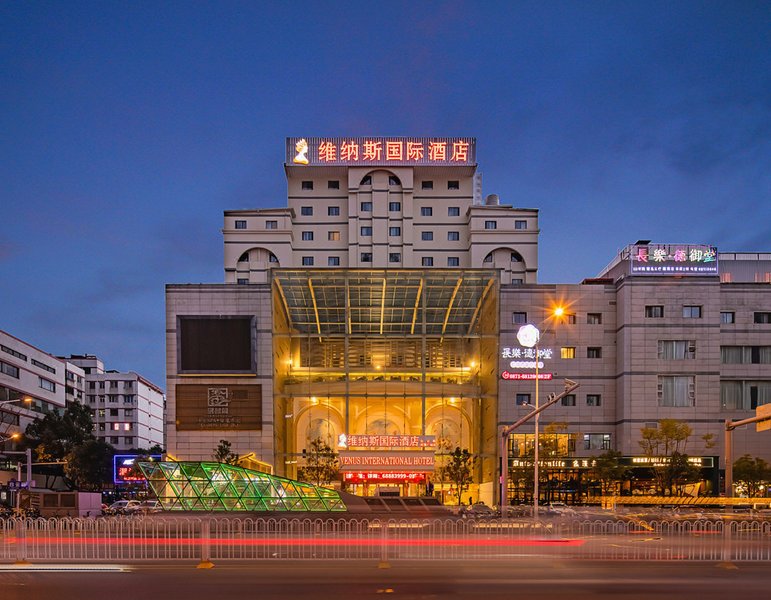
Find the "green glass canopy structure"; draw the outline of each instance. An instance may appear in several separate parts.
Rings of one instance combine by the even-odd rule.
[[[336,491],[227,464],[215,462],[138,462],[139,467],[164,510],[177,511],[215,511],[332,512],[348,510]]]

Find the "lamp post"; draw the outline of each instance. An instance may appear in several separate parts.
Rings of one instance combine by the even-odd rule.
[[[540,340],[540,331],[534,325],[528,324],[520,328],[517,333],[517,339],[521,345],[535,350],[535,394],[534,405],[535,409],[534,416],[534,483],[533,516],[538,518],[539,496],[539,424],[540,420],[539,401],[539,352],[538,344]]]

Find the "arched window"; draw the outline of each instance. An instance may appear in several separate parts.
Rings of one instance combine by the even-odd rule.
[[[249,253],[250,252],[246,251],[239,257],[238,262],[248,262],[249,258]]]
[[[511,251],[511,262],[523,262],[523,258],[522,258],[521,254],[515,251]]]
[[[489,263],[493,262],[493,254],[492,252],[485,256],[483,263]]]

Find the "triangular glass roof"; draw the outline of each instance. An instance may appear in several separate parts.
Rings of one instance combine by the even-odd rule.
[[[213,462],[168,462],[137,462],[164,510],[178,511],[183,510],[228,511],[316,511],[323,512],[347,510],[338,492],[309,484],[246,469],[236,466]]]

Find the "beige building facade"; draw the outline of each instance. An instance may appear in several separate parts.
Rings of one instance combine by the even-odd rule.
[[[538,284],[538,209],[512,207],[493,195],[482,198],[473,138],[287,138],[286,147],[287,207],[224,212],[225,284],[167,285],[167,444],[170,454],[184,460],[209,459],[222,439],[231,442],[233,450],[285,476],[301,478],[315,439],[332,448],[342,464],[340,484],[355,493],[436,494],[449,503],[457,501],[457,490],[441,476],[448,452],[458,446],[474,453],[473,482],[462,498],[497,503],[499,429],[523,416],[535,400],[534,365],[540,363],[540,397],[562,390],[565,377],[580,383],[579,391],[542,415],[547,462],[544,500],[585,500],[592,457],[608,449],[619,449],[630,462],[641,461],[640,430],[668,417],[686,422],[694,429],[686,450],[703,468],[702,492],[718,492],[724,420],[749,416],[756,406],[770,401],[771,366],[766,316],[771,310],[768,255],[720,254],[711,246],[639,243],[623,251],[601,275],[578,284]],[[533,426],[528,423],[512,436],[507,461],[511,471],[509,499],[527,501],[525,469],[532,468]],[[744,429],[735,433],[735,457],[746,452],[771,459],[770,436]],[[527,322],[542,329],[538,357],[517,342],[516,333]],[[560,320],[551,317],[557,305],[567,312]]]

